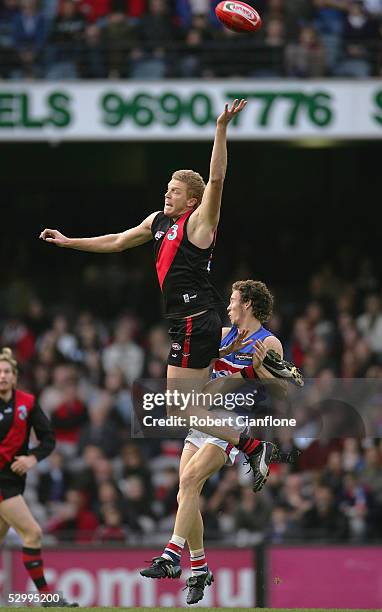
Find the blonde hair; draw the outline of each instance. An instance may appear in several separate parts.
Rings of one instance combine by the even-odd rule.
[[[5,347],[0,350],[0,361],[5,361],[9,363],[11,366],[13,372],[16,376],[18,372],[17,367],[17,362],[14,358],[12,349],[8,347]]]
[[[187,186],[188,195],[193,198],[197,198],[196,208],[201,202],[206,185],[201,175],[195,171],[185,169],[187,170],[180,170],[173,172],[172,179],[180,181],[186,184]]]

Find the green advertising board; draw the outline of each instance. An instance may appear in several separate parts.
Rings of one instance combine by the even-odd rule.
[[[248,108],[235,119],[230,130],[231,140],[282,140],[306,138],[347,139],[374,139],[382,137],[382,84],[379,80],[353,81],[319,80],[309,81],[281,81],[225,80],[204,83],[200,81],[118,82],[109,81],[58,83],[19,83],[2,82],[0,86],[0,140],[10,141],[109,140],[209,140],[213,136],[216,117],[223,110],[225,102],[242,97],[248,100]]]

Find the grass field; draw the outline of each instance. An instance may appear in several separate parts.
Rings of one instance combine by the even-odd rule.
[[[361,612],[361,609],[299,609],[259,608],[207,608],[195,607],[193,608],[199,612]],[[132,612],[157,612],[161,610],[168,612],[172,612],[176,610],[185,609],[183,608],[143,608],[101,607],[103,608],[97,607],[87,608],[78,608],[79,612],[121,612],[125,611]],[[14,608],[20,612],[31,612],[31,610],[46,610],[46,608]],[[53,608],[53,610],[58,610],[67,611],[69,608]],[[375,612],[375,609],[373,610],[362,609],[362,612]],[[192,606],[184,606],[190,610],[194,607]],[[9,610],[13,608],[6,608]]]

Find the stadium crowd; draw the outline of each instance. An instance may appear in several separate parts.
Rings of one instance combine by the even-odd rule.
[[[165,363],[169,347],[166,328],[159,323],[147,330],[138,310],[124,311],[114,320],[101,319],[96,310],[71,313],[44,304],[34,295],[17,318],[3,315],[0,328],[1,346],[11,346],[16,352],[20,370],[19,386],[36,394],[41,406],[51,418],[58,443],[53,454],[29,473],[25,496],[47,538],[53,541],[95,542],[162,543],[171,531],[176,505],[179,459],[182,447],[181,439],[144,439],[131,437],[133,408],[132,385],[136,378],[162,379],[165,375]],[[285,447],[296,446],[304,450],[295,466],[274,464],[267,485],[256,496],[252,493],[251,478],[241,460],[233,467],[226,467],[206,484],[201,500],[207,539],[242,544],[255,543],[263,533],[271,543],[304,540],[367,542],[382,537],[382,464],[381,419],[377,410],[375,437],[332,439],[304,438],[303,432],[296,432],[296,438],[282,442]],[[381,288],[371,260],[363,259],[351,278],[341,277],[327,264],[310,278],[304,299],[290,307],[275,288],[277,307],[269,326],[283,341],[287,357],[293,360],[307,377],[319,379],[382,379],[382,303]],[[380,396],[374,399],[380,412]]]
[[[125,78],[131,79],[240,77],[267,78],[288,76],[297,78],[330,76],[343,77],[357,77],[380,76],[382,69],[382,0],[258,0],[254,4],[264,18],[263,28],[255,35],[236,34],[222,27],[215,18],[214,9],[218,0],[0,0],[0,78],[64,79]]]

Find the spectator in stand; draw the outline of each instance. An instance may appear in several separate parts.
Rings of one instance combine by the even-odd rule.
[[[256,49],[253,53],[251,75],[261,78],[273,78],[282,77],[284,73],[284,50],[285,42],[284,25],[282,20],[278,18],[273,18],[265,23],[265,34],[261,49]]]
[[[178,37],[176,29],[173,26],[171,18],[168,12],[168,6],[164,0],[149,0],[149,10],[141,19],[139,26],[139,37],[142,47],[139,54],[134,61],[132,71],[131,78],[162,78],[166,76],[169,66],[171,51],[171,47]]]
[[[123,316],[116,325],[115,336],[113,343],[103,351],[103,365],[106,372],[115,366],[120,367],[124,374],[126,382],[130,385],[142,374],[144,363],[144,350],[133,341],[133,335],[136,328],[136,321],[129,316]]]
[[[94,535],[94,531],[98,526],[98,520],[94,513],[89,509],[88,504],[87,496],[84,492],[73,489],[69,489],[66,494],[65,504],[58,509],[54,517],[47,525],[47,532],[58,537],[62,540],[67,540],[81,543],[92,542]]]
[[[349,529],[348,520],[335,503],[332,491],[328,487],[322,486],[317,486],[314,491],[313,502],[312,508],[306,511],[302,517],[300,523],[303,530],[304,537],[311,537],[326,541],[330,540],[339,541],[343,541],[349,539]]]
[[[13,74],[14,78],[34,78],[42,76],[42,59],[41,55],[46,38],[46,22],[44,16],[38,9],[37,0],[22,0],[21,5],[21,12],[15,15],[13,23],[13,43],[17,53],[17,66]]]
[[[305,26],[301,28],[298,42],[288,44],[285,57],[286,63],[286,70],[287,76],[302,78],[314,78],[323,77],[326,72],[326,57],[325,50],[321,43],[316,31],[312,26]]]
[[[64,456],[55,450],[50,456],[48,460],[48,470],[42,473],[38,485],[38,496],[40,503],[53,509],[58,505],[56,504],[64,501],[66,492],[69,486],[71,478],[70,473],[65,464]]]
[[[108,78],[122,78],[128,76],[130,68],[129,64],[138,40],[136,28],[129,20],[129,19],[119,8],[115,8],[105,18],[106,23],[103,29],[103,39],[106,55],[106,65]]]
[[[362,542],[366,539],[368,524],[370,524],[372,501],[371,496],[364,485],[360,483],[357,476],[352,473],[347,473],[344,479],[340,500],[340,508],[349,521],[350,539],[356,542]]]
[[[141,450],[136,444],[130,442],[124,445],[120,452],[121,460],[120,471],[122,480],[132,476],[139,476],[144,483],[146,495],[151,500],[153,496],[151,477],[151,474],[147,466],[145,459]]]
[[[312,24],[314,19],[314,8],[312,0],[286,0],[284,3],[284,13],[283,20],[285,24],[286,33],[288,40],[292,41],[296,40],[302,27]]]
[[[47,73],[47,79],[74,79],[78,77],[78,66],[82,49],[82,43],[86,24],[84,16],[79,12],[78,7],[73,0],[64,0],[61,5],[61,12],[54,20],[49,40],[50,44],[50,66]]]
[[[259,495],[253,495],[252,487],[241,487],[239,502],[234,513],[235,527],[238,537],[243,543],[250,544],[254,532],[263,532],[267,527],[269,523],[271,511],[271,504],[265,492]]]
[[[73,361],[79,361],[80,355],[78,348],[78,341],[74,334],[69,329],[69,322],[68,317],[62,313],[55,316],[52,323],[52,335],[55,339],[57,351],[66,359]],[[73,4],[70,10],[71,11],[75,8]],[[67,0],[68,6],[71,2],[71,0]],[[70,29],[71,25],[67,24]]]
[[[196,16],[202,16],[207,18],[210,27],[221,27],[221,24],[217,21],[214,10],[219,1],[220,0],[175,0],[175,6],[176,20],[181,29],[188,30],[194,26],[193,21]],[[260,9],[257,2],[257,7]]]
[[[19,0],[4,0],[0,5],[0,78],[9,78],[15,67],[16,58],[15,51],[13,44],[13,23],[16,16],[19,12]]]
[[[78,374],[76,369],[73,365],[67,364],[63,364],[55,367],[53,374],[53,385],[45,390],[40,397],[41,404],[50,416],[55,431],[57,442],[57,448],[72,456],[76,453],[77,447],[80,437],[81,428],[88,420],[87,408],[82,400],[79,396],[78,387]]]
[[[366,449],[365,456],[365,464],[359,473],[360,477],[360,482],[365,485],[374,496],[376,504],[382,508],[382,455],[378,448],[372,446]]]
[[[101,509],[101,520],[102,524],[97,527],[94,534],[93,542],[100,542],[104,543],[113,542],[126,542],[126,533],[123,526],[122,518],[122,514],[120,510],[111,504],[108,504]]]
[[[270,523],[266,533],[268,538],[273,544],[277,544],[287,542],[299,536],[298,530],[294,522],[291,518],[291,513],[283,506],[276,506],[272,509]]]
[[[365,299],[365,311],[357,318],[357,325],[358,329],[367,342],[372,351],[379,360],[382,359],[382,316],[381,301],[378,295],[372,294]]]
[[[118,453],[122,443],[123,421],[113,410],[111,397],[107,392],[103,392],[96,404],[92,406],[88,412],[89,420],[87,424],[82,427],[79,440],[78,447],[80,454],[85,446],[89,445],[99,446],[107,458],[114,458]]]
[[[1,334],[1,343],[12,348],[14,350],[16,359],[20,364],[24,364],[31,360],[35,352],[35,338],[33,334],[21,320],[15,318],[8,321],[7,322],[4,327]]]
[[[343,35],[343,44],[344,46],[342,59],[335,71],[336,76],[344,77],[363,78],[370,76],[372,71],[371,58],[371,51],[377,40],[377,31],[373,22],[366,13],[360,0],[355,0],[350,3],[345,21]]]
[[[364,0],[363,5],[365,10],[371,17],[380,22],[382,21],[382,0]]]
[[[123,521],[133,532],[142,532],[153,531],[155,526],[153,512],[151,506],[146,497],[144,484],[142,479],[138,476],[130,476],[121,482],[120,485],[123,495],[122,507],[123,517]]]
[[[112,6],[111,4],[112,0],[79,0],[79,11],[83,14],[85,18],[88,23],[96,23],[100,20],[106,17],[111,11]]]
[[[341,42],[344,25],[345,12],[347,8],[348,0],[314,0],[314,4],[316,11],[315,24],[320,35],[321,40],[325,49],[328,67],[330,74],[334,71],[337,65],[339,58],[341,46]]]
[[[119,417],[121,420],[120,427],[130,425],[133,411],[132,395],[125,382],[122,370],[116,367],[109,370],[106,375],[104,381],[104,386],[106,390],[110,395],[111,400],[115,417]]]
[[[360,444],[358,439],[352,438],[344,438],[343,443],[342,459],[343,469],[347,472],[354,472],[358,473],[362,469],[364,465],[364,461],[360,451]]]
[[[88,79],[99,79],[106,78],[107,74],[105,59],[105,52],[102,37],[101,29],[95,24],[87,25],[84,36],[84,44],[81,57],[81,77]]]
[[[147,9],[147,1],[145,0],[126,0],[127,4],[127,13],[129,17],[135,19],[139,19],[143,16]]]
[[[321,476],[320,481],[323,486],[329,487],[334,494],[336,499],[338,499],[342,491],[343,486],[344,472],[341,451],[332,451],[329,455],[327,465],[323,472]]]

